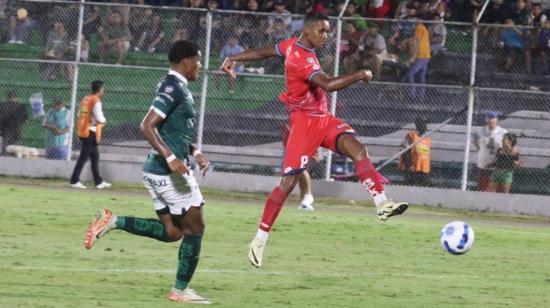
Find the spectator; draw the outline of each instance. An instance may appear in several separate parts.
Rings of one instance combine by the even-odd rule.
[[[342,36],[341,45],[340,51],[341,57],[345,64],[350,61],[352,55],[356,54],[358,50],[358,46],[363,38],[364,34],[356,29],[355,23],[346,23],[345,27],[345,31]],[[348,65],[345,66],[348,67]]]
[[[133,8],[130,12],[132,22],[129,25],[130,34],[135,40],[139,41],[139,40],[144,32],[151,28],[151,20],[153,19],[154,13],[152,9]]]
[[[123,22],[122,17],[119,13],[113,12],[109,17],[109,21],[105,27],[100,28],[101,41],[98,47],[99,60],[102,64],[104,61],[105,52],[110,49],[114,49],[117,54],[116,64],[122,64],[125,55],[129,48],[129,38],[130,34],[127,25]]]
[[[261,18],[265,16],[260,16],[252,13],[259,13],[259,4],[257,0],[249,0],[247,4],[247,11],[252,14],[244,14],[240,22],[243,27],[239,27],[242,32],[240,36],[241,43],[247,48],[256,44],[261,41],[265,40],[265,34],[262,29],[267,26],[262,24],[265,18]]]
[[[179,40],[189,40],[191,37],[190,31],[187,28],[183,27],[181,28],[180,28],[175,32],[171,42],[173,43]]]
[[[444,20],[446,13],[446,2],[441,0],[430,0],[429,2],[425,4],[425,9],[428,13],[436,15],[440,16],[440,20]]]
[[[414,6],[412,0],[404,0],[399,4],[395,10],[394,17],[396,19],[407,19],[410,15],[411,11],[415,11]]]
[[[503,135],[502,146],[497,151],[495,161],[489,165],[490,168],[494,168],[491,178],[492,182],[491,191],[499,193],[509,193],[511,189],[511,185],[513,181],[513,173],[515,169],[519,168],[520,164],[519,157],[519,152],[517,146],[517,136],[511,133],[507,133]]]
[[[355,2],[351,1],[350,1],[346,10],[344,13],[345,18],[346,17],[352,17],[354,18],[352,22],[354,25],[357,31],[362,32],[364,32],[367,28],[367,22],[361,15],[357,13],[357,6]],[[339,13],[342,10],[344,3],[342,3],[338,5],[338,9]]]
[[[503,136],[507,133],[507,130],[497,125],[498,123],[497,112],[490,111],[485,113],[486,126],[479,128],[479,131],[474,132],[472,140],[474,145],[474,149],[477,153],[477,191],[490,191],[491,187],[491,171],[490,166],[495,160],[497,150],[502,147]]]
[[[446,27],[440,14],[434,12],[432,16],[433,23],[429,25],[430,35],[430,39],[432,55],[433,56],[437,55],[441,51],[445,50],[445,45],[446,41],[447,31]]]
[[[538,39],[538,47],[535,54],[540,54],[542,58],[543,66],[543,74],[550,74],[550,70],[548,58],[550,55],[550,20],[546,20],[543,29],[539,32]]]
[[[239,53],[244,52],[244,47],[240,46],[238,40],[234,37],[230,37],[227,41],[226,45],[222,49],[220,54],[220,58],[222,61],[229,56],[231,56]],[[235,90],[235,86],[236,80],[230,76],[227,76],[229,84],[229,92],[234,94]],[[240,63],[236,63],[234,70],[236,74],[244,72],[244,64]]]
[[[58,21],[54,23],[54,28],[50,33],[46,45],[45,54],[45,58],[49,60],[66,60],[71,48],[70,43],[70,39],[66,31],[63,23]],[[57,73],[60,73],[70,79],[73,72],[72,65],[68,64],[63,64],[47,63],[43,72],[42,73],[42,78],[48,80],[53,80],[57,78]]]
[[[53,108],[48,111],[43,119],[42,126],[46,129],[45,138],[45,156],[47,159],[62,160],[66,160],[68,153],[68,134],[70,130],[69,125],[69,112],[65,107],[62,100],[56,97],[53,102]]]
[[[391,9],[391,2],[388,0],[370,0],[369,3],[367,17],[372,18],[380,18],[378,19],[384,18],[390,13]]]
[[[545,24],[546,20],[547,21],[548,17],[547,15],[543,13],[542,7],[540,3],[533,3],[531,9],[531,13],[528,18],[528,25],[534,27],[540,27]]]
[[[291,34],[291,30],[292,18],[291,14],[286,8],[286,0],[274,0],[273,3],[274,8],[273,13],[276,15],[269,15],[269,24],[272,29],[267,31],[268,33],[273,32],[281,32],[283,29],[286,34],[284,38],[288,38]],[[274,29],[278,20],[278,26],[277,24],[278,29]]]
[[[7,95],[7,101],[0,104],[0,137],[2,137],[2,145],[0,154],[4,154],[7,146],[19,144],[21,135],[21,128],[28,118],[27,112],[24,106],[20,103],[15,91],[10,91]]]
[[[426,89],[424,85],[426,82],[426,75],[428,66],[431,56],[431,52],[429,32],[424,24],[420,20],[416,26],[414,37],[400,44],[402,47],[410,43],[411,54],[410,58],[405,63],[409,69],[404,79],[409,83],[417,83],[422,85],[420,87],[412,86],[410,94],[412,99],[417,99],[424,102]]]
[[[509,71],[518,57],[524,53],[529,58],[529,54],[525,48],[526,46],[524,40],[524,33],[520,30],[514,27],[514,23],[512,19],[508,18],[505,23],[506,27],[501,29],[501,40],[500,45],[502,49],[502,58],[504,61],[504,67],[505,71]],[[527,66],[527,72],[530,73],[531,72],[531,68]],[[530,65],[530,58],[526,60]]]
[[[413,5],[411,4],[407,12],[405,17],[401,18],[402,21],[393,24],[392,27],[393,33],[388,40],[388,44],[391,46],[398,46],[404,41],[410,41],[411,38],[414,37],[415,29],[416,28],[417,12]]]
[[[86,189],[86,187],[80,182],[79,178],[85,163],[90,159],[91,163],[91,168],[96,188],[101,189],[110,187],[112,185],[104,181],[99,174],[99,157],[98,144],[100,143],[102,132],[102,127],[106,124],[106,119],[103,113],[101,99],[104,94],[104,82],[97,80],[92,82],[91,87],[92,93],[84,97],[80,103],[77,124],[77,134],[81,142],[81,151],[77,162],[74,168],[70,181],[71,188]]]
[[[426,137],[417,144],[407,151],[401,156],[398,168],[400,171],[404,172],[404,183],[408,185],[431,186],[431,182],[429,177],[430,169],[430,159],[431,137]],[[416,131],[409,131],[401,145],[402,149],[418,141],[422,135],[424,135],[427,130],[427,121],[421,117],[415,120]]]
[[[270,41],[274,45],[288,38],[289,38],[290,34],[289,35],[288,29],[285,25],[283,20],[281,19],[275,19],[271,27],[269,27],[266,31],[266,33],[269,37]]]
[[[16,16],[10,16],[10,37],[9,44],[24,44],[28,43],[29,36],[32,30],[36,25],[36,21],[31,19],[28,15],[28,12],[25,8],[21,8],[16,11]]]
[[[374,23],[367,29],[366,34],[361,43],[359,48],[360,50],[359,54],[360,58],[360,67],[368,66],[370,67],[374,67],[374,75],[376,79],[381,79],[381,71],[384,61],[391,61],[395,62],[397,60],[395,55],[388,54],[387,46],[383,36],[379,34],[379,24]]]
[[[520,25],[524,26],[528,25],[530,12],[528,11],[527,6],[525,0],[517,0],[516,2],[515,9],[511,14],[510,18],[511,17],[516,25]]]
[[[503,0],[495,0],[492,4],[487,7],[486,11],[482,17],[481,22],[485,23],[496,24],[504,24],[506,20],[510,15],[509,8],[503,4]]]
[[[148,28],[146,28],[140,36],[139,40],[134,48],[135,51],[144,50],[149,53],[160,52],[165,52],[167,49],[165,38],[165,33],[162,26],[160,16],[154,15],[151,20],[151,23]]]

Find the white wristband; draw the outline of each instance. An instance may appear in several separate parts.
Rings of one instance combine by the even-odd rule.
[[[166,158],[167,163],[170,163],[176,159],[178,158],[173,154],[169,156]]]
[[[195,157],[199,155],[203,153],[198,149],[197,149],[191,154]]]

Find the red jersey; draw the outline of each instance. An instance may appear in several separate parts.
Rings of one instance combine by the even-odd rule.
[[[326,90],[309,82],[314,75],[322,72],[319,62],[313,49],[307,48],[299,44],[298,38],[291,38],[281,42],[275,46],[277,53],[285,58],[286,92],[279,95],[279,99],[285,104],[290,111],[307,111],[317,113],[328,113],[328,104]]]

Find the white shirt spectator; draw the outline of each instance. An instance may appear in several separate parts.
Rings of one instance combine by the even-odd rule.
[[[106,123],[106,119],[103,113],[102,108],[102,104],[100,101],[95,104],[93,109],[92,124],[90,127],[90,130],[96,132],[96,125],[99,123]]]
[[[503,136],[507,133],[507,130],[497,125],[491,132],[486,125],[478,129],[474,134],[474,141],[479,140],[479,150],[477,154],[477,167],[481,169],[486,169],[489,164],[495,161],[497,151],[502,145]]]

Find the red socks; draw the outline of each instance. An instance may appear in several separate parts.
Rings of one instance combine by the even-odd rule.
[[[264,210],[259,228],[260,229],[266,232],[269,232],[277,217],[283,206],[286,199],[288,195],[286,194],[277,186],[270,194],[267,200],[265,205]]]
[[[373,197],[384,192],[384,188],[382,184],[382,178],[380,174],[376,171],[372,163],[369,158],[367,158],[355,162],[356,174],[363,185],[365,185],[369,193]]]

